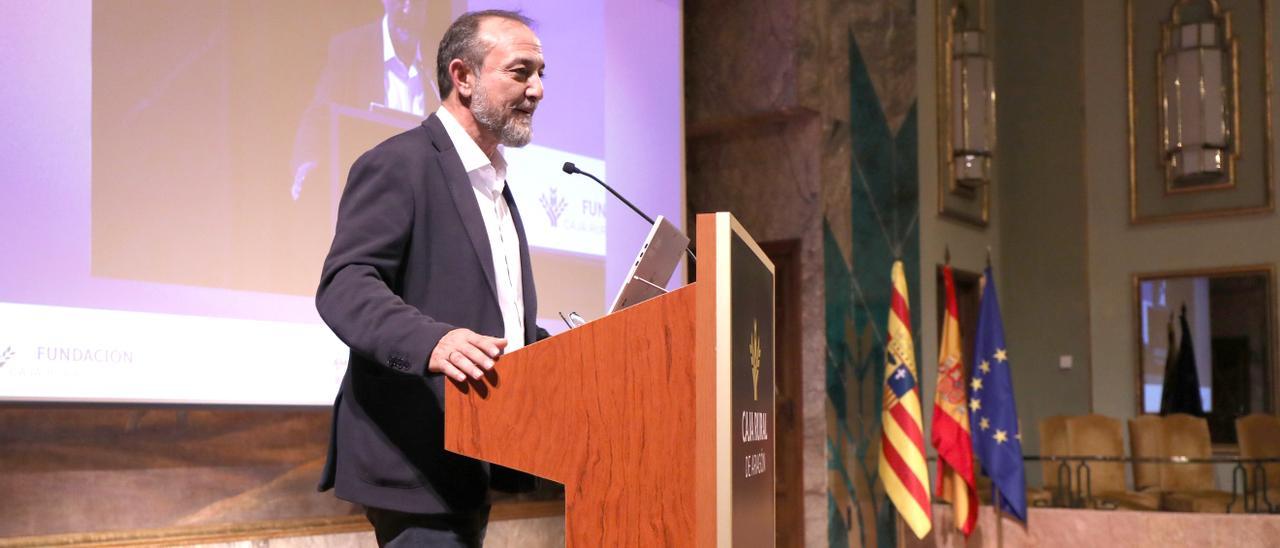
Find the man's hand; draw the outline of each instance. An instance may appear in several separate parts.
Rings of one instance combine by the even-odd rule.
[[[468,376],[477,380],[487,371],[493,368],[494,362],[501,354],[507,343],[505,339],[484,336],[464,328],[449,331],[437,344],[430,356],[428,366],[430,372],[441,373],[458,382],[465,382]]]

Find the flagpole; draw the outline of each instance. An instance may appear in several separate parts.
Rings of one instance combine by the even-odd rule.
[[[996,523],[997,543],[997,548],[1003,548],[1002,516],[1000,506],[1000,494],[999,489],[993,481],[992,486],[993,493],[992,504]]]

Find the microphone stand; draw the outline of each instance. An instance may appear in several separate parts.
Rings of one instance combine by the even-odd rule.
[[[578,174],[586,176],[593,180],[608,191],[626,205],[633,211],[644,219],[651,225],[655,223],[654,219],[644,213],[640,209],[603,181],[597,177],[576,167],[572,162],[565,162],[561,170],[568,174]],[[692,243],[686,248],[686,252],[689,258],[691,268],[696,267],[696,257],[692,249]]]

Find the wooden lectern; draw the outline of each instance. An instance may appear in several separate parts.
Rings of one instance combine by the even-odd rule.
[[[567,546],[774,546],[774,279],[772,263],[729,213],[697,215],[697,282],[503,356],[489,378],[446,389],[446,449],[565,484]]]

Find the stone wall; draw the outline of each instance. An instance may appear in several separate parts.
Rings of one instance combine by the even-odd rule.
[[[804,454],[804,531],[791,537],[807,546],[892,542],[892,524],[881,496],[875,496],[875,466],[882,356],[875,356],[874,327],[887,319],[889,263],[896,252],[908,262],[911,280],[919,280],[915,97],[915,3],[910,0],[858,3],[812,0],[730,2],[717,0],[685,3],[686,115],[689,214],[728,209],[760,241],[794,240],[800,243]],[[866,284],[867,293],[858,294],[855,284]]]

